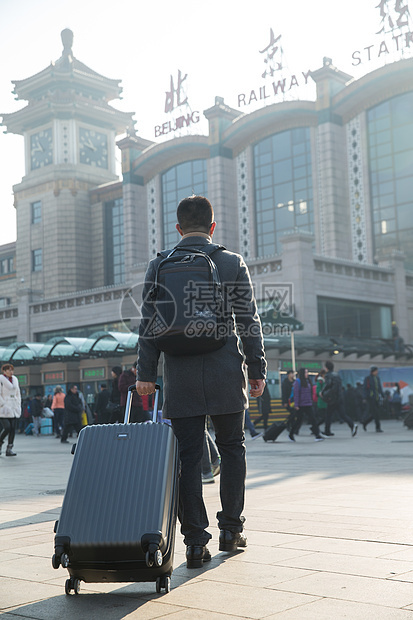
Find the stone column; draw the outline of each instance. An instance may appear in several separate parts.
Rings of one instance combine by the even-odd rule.
[[[221,144],[221,137],[226,128],[230,126],[233,120],[240,115],[239,111],[233,109],[226,105],[222,97],[216,97],[214,106],[203,112],[209,123],[209,134],[208,139],[210,151],[210,157],[208,161],[208,197],[214,209],[215,217],[218,225],[214,237],[214,242],[222,244],[232,250],[239,250],[238,232],[237,188],[235,166],[232,151]]]
[[[315,285],[315,273],[313,255],[313,247],[314,239],[313,235],[306,233],[295,233],[281,237],[282,247],[283,247],[282,258],[283,284],[289,282],[293,285],[292,294],[292,300],[295,310],[295,317],[304,324],[304,333],[307,335],[318,335],[318,318],[317,297]]]
[[[17,342],[32,342],[32,337],[30,325],[30,312],[31,290],[26,288],[22,288],[17,292],[18,306],[18,314],[17,337]]]
[[[408,306],[406,280],[406,273],[404,265],[404,253],[397,251],[393,251],[391,258],[391,266],[394,270],[394,284],[395,296],[393,310],[393,319],[396,323],[398,327],[400,336],[407,344],[409,341],[409,325]]]
[[[316,71],[310,73],[316,83],[317,89],[316,107],[318,116],[318,122],[316,143],[317,153],[317,167],[318,203],[315,207],[317,211],[317,221],[319,222],[320,244],[321,253],[327,256],[352,259],[351,242],[351,230],[349,212],[349,203],[347,166],[346,135],[345,129],[342,124],[342,118],[333,112],[332,101],[334,97],[352,77],[334,67],[330,58],[324,58],[323,67]]]

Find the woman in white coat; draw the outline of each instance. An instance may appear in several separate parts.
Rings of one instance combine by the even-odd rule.
[[[0,437],[0,451],[6,437],[8,437],[8,443],[6,451],[6,456],[15,456],[16,454],[12,449],[13,447],[17,420],[21,415],[21,396],[17,378],[13,375],[14,369],[13,364],[4,364],[1,369],[0,382],[0,422],[1,426]]]

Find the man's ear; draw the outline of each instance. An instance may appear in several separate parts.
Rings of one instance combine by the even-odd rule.
[[[176,229],[182,237],[184,234],[184,233],[180,225],[180,224],[177,223],[176,225]]]
[[[211,225],[210,230],[210,234],[211,238],[213,234],[216,226],[216,222],[213,222]]]

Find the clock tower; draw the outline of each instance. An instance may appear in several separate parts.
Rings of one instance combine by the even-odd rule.
[[[73,32],[66,28],[62,33],[63,51],[59,59],[40,72],[26,79],[14,82],[14,93],[17,99],[28,101],[27,105],[17,112],[3,115],[2,124],[6,126],[8,132],[23,135],[25,147],[25,175],[20,183],[14,186],[15,202],[17,217],[16,269],[18,282],[24,282],[25,288],[48,298],[93,287],[93,268],[90,244],[93,228],[100,224],[94,220],[88,192],[97,186],[117,180],[115,161],[115,138],[133,125],[132,114],[119,111],[108,103],[119,97],[122,91],[119,80],[109,79],[92,70],[73,56]]]

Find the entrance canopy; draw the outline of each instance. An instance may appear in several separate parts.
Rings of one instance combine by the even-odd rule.
[[[138,335],[131,332],[124,333],[120,332],[105,332],[101,331],[93,334],[86,338],[64,337],[55,337],[44,343],[13,343],[5,347],[0,347],[0,359],[2,363],[11,363],[15,365],[23,365],[49,362],[54,361],[70,361],[81,358],[104,357],[136,352],[138,340]]]

